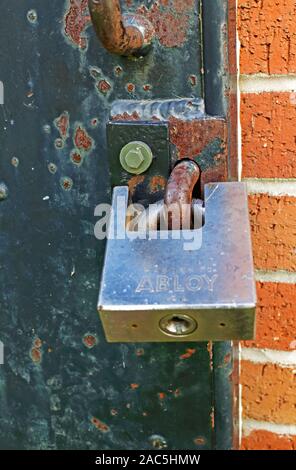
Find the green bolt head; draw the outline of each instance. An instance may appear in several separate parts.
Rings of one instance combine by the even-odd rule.
[[[138,175],[144,173],[149,168],[151,164],[153,159],[153,155],[151,150],[149,146],[143,142],[139,141],[134,141],[129,143],[123,147],[120,153],[120,162],[123,168],[129,173]]]
[[[125,158],[125,161],[128,166],[133,169],[138,169],[144,161],[145,159],[141,151],[141,149],[137,150],[129,150]]]

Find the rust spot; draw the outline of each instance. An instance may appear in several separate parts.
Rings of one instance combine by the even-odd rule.
[[[131,195],[132,196],[135,192],[138,185],[142,183],[145,179],[143,175],[139,175],[141,176],[136,176],[131,178],[128,182],[129,191]]]
[[[135,91],[135,85],[132,83],[128,83],[126,86],[126,90],[130,93],[136,92]]]
[[[196,353],[196,349],[188,348],[187,350],[186,348],[186,353],[185,353],[179,357],[181,358],[179,359],[183,359],[182,360],[191,358],[193,354],[194,355]]]
[[[136,350],[136,355],[139,357],[144,355],[145,353],[144,349],[141,348]]]
[[[199,446],[200,445],[204,445],[205,443],[205,439],[202,437],[196,437],[198,438],[194,439],[194,444]]]
[[[199,164],[201,164],[200,155],[206,148],[210,149],[214,141],[219,141],[218,150],[214,155],[213,158],[207,155],[205,161],[210,167],[202,167],[201,180],[202,189],[205,183],[216,181],[223,181],[227,180],[227,129],[224,119],[207,119],[187,121],[182,120],[172,117],[170,120],[170,140],[176,147],[178,159],[186,158],[185,157],[194,159]]]
[[[34,341],[34,347],[38,349],[40,349],[42,345],[42,340],[40,338],[36,338]]]
[[[58,149],[62,149],[64,146],[64,141],[60,138],[59,138],[55,140],[55,147]]]
[[[225,364],[229,364],[231,360],[231,356],[232,357],[230,353],[228,354],[224,357],[224,362]]]
[[[79,153],[75,151],[74,150],[71,154],[71,160],[74,164],[79,165],[81,164],[83,159],[80,153]]]
[[[42,358],[42,353],[39,348],[33,347],[30,352],[30,356],[31,356],[33,362],[36,363],[40,363]]]
[[[213,430],[215,427],[215,414],[214,409],[212,409],[210,417],[211,419],[211,426]]]
[[[130,383],[130,388],[133,390],[135,390],[139,388],[139,384],[133,383],[131,385]]]
[[[189,157],[193,157],[197,155],[213,140],[218,137],[225,141],[227,131],[224,119],[207,119],[187,121],[182,120],[172,117],[170,120],[170,137],[173,144],[177,147],[179,158]]]
[[[158,395],[159,400],[164,400],[166,396],[165,393],[161,392],[159,392]]]
[[[105,95],[110,91],[112,87],[110,83],[105,79],[101,79],[96,85],[99,92]]]
[[[70,40],[73,45],[78,47],[82,49],[86,49],[87,45],[87,39],[82,35],[85,30],[91,23],[91,19],[89,14],[88,5],[88,0],[69,0],[69,7],[64,19],[64,29],[66,37]]]
[[[97,345],[98,341],[96,337],[97,336],[95,336],[91,334],[86,334],[85,336],[84,334],[83,340],[82,340],[85,346],[90,349]]]
[[[192,86],[196,86],[197,84],[197,76],[195,75],[190,75],[189,77],[189,81],[191,85]]]
[[[100,431],[104,433],[105,433],[109,432],[110,428],[103,422],[98,419],[99,418],[93,417],[91,420],[92,424]]]
[[[180,389],[176,389],[174,392],[174,397],[177,398],[180,396],[181,396],[181,390]]]
[[[161,176],[153,176],[150,180],[149,185],[150,191],[153,193],[160,191],[165,189],[166,185],[167,182],[165,178]]]
[[[67,177],[62,177],[60,180],[61,187],[66,191],[70,191],[73,185],[73,182],[71,178]]]
[[[140,120],[140,117],[136,111],[131,114],[129,114],[126,112],[122,113],[124,114],[114,116],[112,119],[114,121],[136,121]]]
[[[118,67],[117,65],[114,69],[114,73],[117,77],[121,75],[122,75],[123,71],[122,67],[118,65]]]
[[[66,140],[68,136],[69,126],[69,113],[65,111],[59,116],[59,117],[54,120],[54,124],[55,126],[58,130],[60,134],[60,137],[64,140]]]
[[[80,126],[76,129],[74,137],[74,143],[77,148],[85,151],[89,151],[91,149],[92,145],[92,140],[91,138],[86,131],[86,130]]]
[[[143,86],[143,90],[147,92],[151,90],[152,86],[149,84],[144,84]]]
[[[92,127],[96,127],[97,126],[99,121],[98,120],[97,118],[93,118],[91,121],[91,125]]]
[[[191,22],[194,17],[194,12],[195,0],[161,0],[153,3],[149,9],[142,5],[137,11],[145,16],[153,25],[157,36],[161,44],[166,47],[181,47],[186,41]]]

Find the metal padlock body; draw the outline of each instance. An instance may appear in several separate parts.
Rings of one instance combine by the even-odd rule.
[[[98,306],[106,337],[109,342],[153,342],[245,340],[254,338],[256,296],[246,189],[244,183],[231,182],[209,184],[205,186],[205,224],[201,229],[179,231],[179,235],[173,231],[165,233],[167,239],[131,239],[127,236],[123,239],[108,239]],[[117,197],[124,198],[124,208],[128,203],[128,187],[115,187],[113,194],[113,220],[110,224],[110,230],[115,230],[116,220],[125,219],[126,213],[118,214]],[[183,335],[183,329],[172,332],[171,328],[163,329],[164,325],[175,325],[179,320],[189,327]],[[190,240],[196,242],[191,245]],[[200,241],[200,248],[196,248]]]

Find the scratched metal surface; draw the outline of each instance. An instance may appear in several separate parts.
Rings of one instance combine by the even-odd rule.
[[[5,348],[5,364],[0,366],[0,449],[143,449],[156,448],[187,449],[212,448],[216,441],[213,425],[212,349],[204,343],[189,345],[160,344],[144,345],[106,344],[96,310],[104,246],[93,237],[95,205],[110,200],[105,138],[105,124],[114,99],[171,98],[201,96],[200,34],[197,24],[199,2],[171,0],[159,9],[154,1],[122,2],[125,11],[139,8],[158,26],[158,38],[154,53],[141,62],[112,56],[101,48],[90,25],[86,0],[11,0],[2,8],[0,22],[0,76],[5,88],[5,105],[0,107],[0,179],[8,186],[9,198],[0,202],[0,277],[0,338]]]

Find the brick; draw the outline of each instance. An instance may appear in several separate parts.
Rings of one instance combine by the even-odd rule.
[[[242,94],[241,101],[242,148],[243,158],[243,177],[271,178],[296,178],[296,172],[296,93],[286,93],[279,93]]]
[[[295,424],[296,420],[296,391],[295,370],[292,368],[284,368],[274,364],[263,364],[253,363],[249,361],[242,361],[241,368],[241,381],[243,388],[242,397],[243,413],[244,417],[260,421],[274,422],[280,424]]]
[[[256,341],[248,341],[244,342],[244,347],[251,347],[291,351],[296,349],[296,319],[295,310],[296,288],[295,284],[275,283],[265,283],[257,282],[257,293],[258,305],[256,313],[257,316]]]
[[[249,196],[249,204],[252,234],[255,267],[260,270],[270,270],[274,271],[279,270],[295,271],[296,267],[296,198],[287,196],[277,197],[264,194],[257,194]]]
[[[296,24],[295,20],[296,12],[296,7],[295,0],[239,0],[238,19],[239,34],[241,45],[241,72],[245,74],[260,73],[277,74],[296,73]]]
[[[267,431],[259,430],[251,431],[250,435],[243,437],[241,447],[242,450],[296,450],[296,436],[286,435],[280,435]]]

